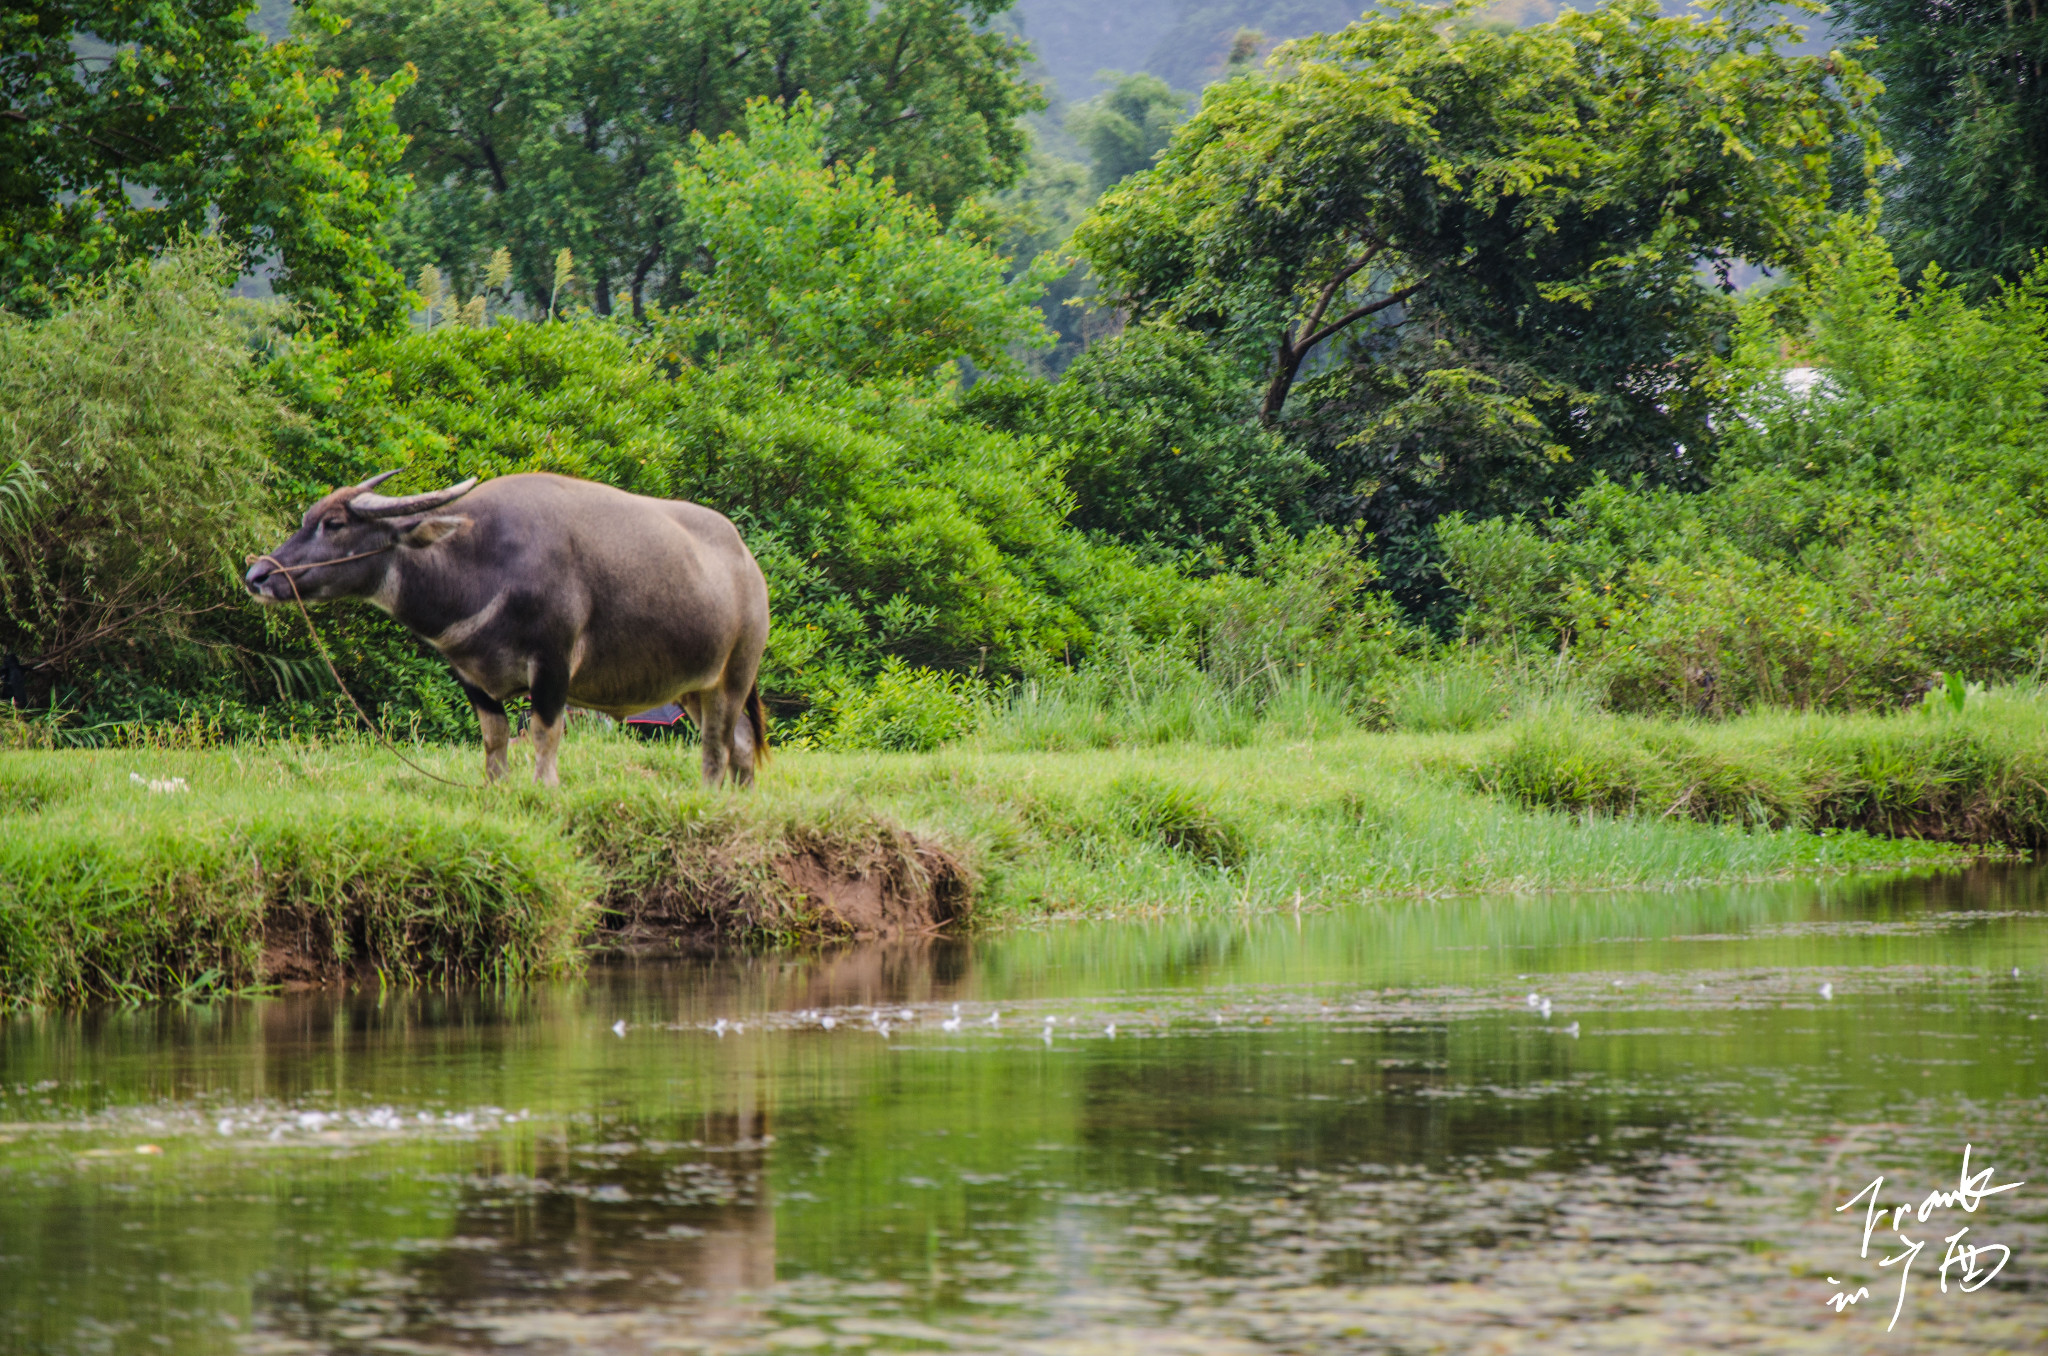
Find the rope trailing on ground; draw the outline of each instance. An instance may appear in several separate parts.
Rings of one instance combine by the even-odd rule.
[[[345,685],[299,591],[294,575],[296,571],[316,567],[312,565],[286,567],[271,554],[251,557],[249,563],[269,562],[277,573],[283,574],[291,588],[294,599],[316,648],[337,686],[364,723],[392,755],[413,770],[437,782],[464,790],[485,789],[489,783],[479,784],[452,780],[422,767],[401,753],[385,733],[381,725],[370,718]],[[316,566],[333,565],[385,553],[394,548],[387,547],[336,560],[316,562]]]

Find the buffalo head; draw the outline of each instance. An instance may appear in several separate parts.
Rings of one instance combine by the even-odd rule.
[[[265,557],[249,557],[245,584],[253,595],[263,603],[290,602],[296,582],[298,596],[308,601],[372,595],[385,577],[390,552],[427,546],[464,526],[468,519],[436,512],[475,487],[474,477],[439,491],[393,498],[372,493],[375,486],[398,473],[394,470],[375,475],[360,484],[335,490],[308,509],[297,532]]]

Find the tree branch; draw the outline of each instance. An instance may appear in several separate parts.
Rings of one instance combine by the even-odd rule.
[[[1381,251],[1381,246],[1376,243],[1365,253],[1342,268],[1326,285],[1310,314],[1303,323],[1303,330],[1312,332],[1320,321],[1327,308],[1345,282],[1370,263]]]
[[[1270,425],[1284,405],[1300,366],[1312,349],[1327,338],[1359,320],[1403,302],[1427,285],[1429,278],[1425,278],[1382,299],[1362,304],[1335,320],[1295,340],[1291,327],[1284,332],[1277,346],[1275,372],[1262,401],[1259,418],[1262,424]],[[1330,283],[1309,319],[1310,324],[1320,317],[1343,280],[1365,265],[1363,260]]]
[[[1314,332],[1300,342],[1300,347],[1304,350],[1322,341],[1358,320],[1403,302],[1426,286],[1429,279],[1425,278],[1380,300],[1359,306],[1321,329]]]

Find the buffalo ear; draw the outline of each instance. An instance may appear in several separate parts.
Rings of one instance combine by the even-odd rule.
[[[401,531],[400,540],[404,545],[415,548],[426,547],[468,526],[471,520],[462,516],[435,515],[423,518]]]

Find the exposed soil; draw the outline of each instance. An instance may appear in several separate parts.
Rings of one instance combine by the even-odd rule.
[[[257,982],[291,992],[318,988],[343,981],[377,982],[381,966],[390,975],[424,977],[428,970],[410,968],[407,962],[420,954],[413,948],[425,939],[412,939],[399,956],[378,955],[368,943],[360,914],[344,917],[342,925],[349,935],[346,961],[338,953],[331,922],[324,914],[274,902],[264,913]],[[474,976],[480,967],[473,962],[451,972]]]
[[[815,912],[820,932],[865,939],[933,932],[963,915],[967,892],[964,874],[952,857],[930,844],[916,843],[914,870],[903,870],[895,863],[868,869],[833,859],[821,850],[777,859],[774,870],[787,887],[801,894]]]
[[[969,869],[947,848],[904,830],[883,830],[854,835],[818,834],[779,842],[774,853],[757,856],[738,842],[694,851],[679,846],[653,879],[615,885],[603,901],[601,949],[633,951],[699,950],[734,941],[879,940],[932,935],[966,916],[974,885]]]
[[[274,907],[265,913],[259,981],[292,990],[316,987],[343,977],[345,968],[338,958],[325,922]]]

